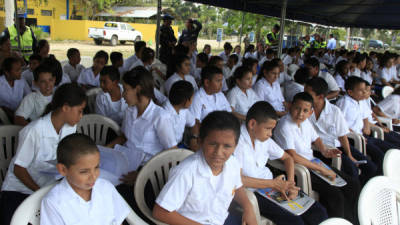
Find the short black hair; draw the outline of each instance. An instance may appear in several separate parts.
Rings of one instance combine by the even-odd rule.
[[[236,68],[233,74],[233,77],[236,81],[237,79],[241,80],[247,73],[251,72],[251,69],[245,66],[241,66],[237,68]]]
[[[57,149],[57,162],[64,165],[68,168],[76,163],[80,156],[96,153],[100,152],[99,151],[95,143],[89,136],[82,134],[77,133],[73,133],[63,138],[59,143]]]
[[[250,69],[252,69],[252,66],[257,63],[258,65],[258,60],[251,57],[249,57],[242,60],[242,65],[248,67]]]
[[[53,68],[52,68],[45,64],[40,64],[33,72],[34,81],[38,81],[41,73],[49,73],[53,76],[51,77],[55,77],[55,74],[53,72]]]
[[[203,68],[201,72],[201,82],[204,86],[204,81],[207,80],[211,81],[215,76],[217,74],[223,74],[222,70],[214,66],[207,66]]]
[[[149,60],[153,60],[155,56],[155,53],[153,49],[146,47],[145,49],[144,47],[142,54],[142,59],[140,59],[144,62],[148,62]]]
[[[274,55],[275,53],[273,49],[269,48],[266,50],[266,55],[272,55],[270,54]]]
[[[350,77],[346,79],[345,83],[345,87],[346,91],[353,90],[354,90],[354,89],[357,85],[361,83],[365,83],[365,80],[359,77],[354,76],[350,76]]]
[[[120,52],[111,52],[110,57],[111,62],[113,65],[117,63],[119,61],[123,60],[123,54]]]
[[[322,78],[318,77],[314,77],[306,82],[306,86],[308,86],[312,88],[313,92],[315,92],[318,96],[322,94],[325,98],[326,97],[329,91],[328,89],[328,85],[326,81]]]
[[[280,30],[280,26],[277,24],[275,24],[273,28],[279,30]]]
[[[305,65],[309,65],[313,67],[318,67],[319,69],[320,63],[321,62],[317,61],[319,60],[313,57],[309,57],[311,58],[306,59],[304,63]]]
[[[209,60],[208,65],[213,66],[214,66],[218,63],[216,62],[223,61],[223,59],[219,56],[211,56]]]
[[[178,105],[190,100],[194,93],[194,89],[192,84],[190,82],[183,80],[179,80],[181,81],[178,81],[173,84],[169,93],[169,100],[172,105]]]
[[[272,120],[278,120],[278,116],[276,113],[276,111],[271,104],[265,101],[258,101],[251,106],[247,113],[246,118],[246,126],[247,126],[249,121],[252,119],[256,120],[257,123],[262,123],[266,122],[271,119]]]
[[[120,79],[120,74],[118,69],[112,66],[105,66],[100,72],[100,76],[108,76],[111,81],[119,81]]]
[[[300,84],[304,85],[309,78],[310,76],[309,70],[307,68],[303,67],[301,68],[299,68],[296,72],[294,76],[294,78],[295,82]]]
[[[197,56],[197,60],[205,64],[207,64],[209,59],[207,54],[202,52],[203,53],[199,53]]]
[[[34,54],[29,57],[29,62],[36,60],[37,61],[41,62],[42,58],[41,56],[37,54]]]
[[[93,60],[98,59],[96,58],[101,58],[105,59],[105,64],[109,63],[108,62],[109,57],[108,53],[102,50],[101,50],[97,52],[96,51],[95,57],[94,55]]]
[[[219,131],[224,130],[231,130],[234,132],[235,136],[235,142],[237,145],[240,135],[240,123],[238,119],[231,113],[226,111],[214,111],[210,113],[203,119],[203,120],[200,126],[200,132],[199,136],[200,140],[204,140],[210,133],[211,132],[217,130]]]
[[[237,54],[232,54],[229,56],[230,57],[228,58],[233,60],[235,64],[237,64],[239,60],[239,58]]]
[[[20,63],[21,65],[21,60],[15,57],[9,57],[5,58],[2,64],[2,70],[3,74],[5,72],[10,72],[12,70],[12,66],[16,63]]]
[[[67,52],[67,58],[69,59],[73,56],[78,53],[80,53],[78,49],[76,48],[69,48]]]
[[[226,50],[232,50],[233,48],[230,42],[225,42],[223,47],[225,51]]]
[[[312,106],[314,104],[313,99],[311,95],[305,92],[302,92],[298,93],[293,97],[292,104],[295,104],[296,102],[301,100],[304,101],[311,103]]]
[[[135,53],[138,53],[141,49],[142,51],[142,48],[146,47],[146,42],[144,41],[136,41],[134,45]]]

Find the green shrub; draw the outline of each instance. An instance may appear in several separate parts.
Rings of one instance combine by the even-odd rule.
[[[45,39],[49,37],[49,33],[43,31],[40,27],[32,26],[30,27],[31,29],[34,33],[37,40]]]

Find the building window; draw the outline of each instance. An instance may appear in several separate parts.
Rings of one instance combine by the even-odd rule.
[[[29,9],[29,7],[26,11],[27,14],[30,15],[34,15],[34,9]]]
[[[41,10],[41,15],[44,16],[52,16],[52,11],[50,10]]]

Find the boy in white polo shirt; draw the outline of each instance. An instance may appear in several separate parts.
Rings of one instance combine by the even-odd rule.
[[[34,71],[40,64],[42,59],[40,55],[34,54],[29,57],[29,68],[22,72],[21,76],[24,78],[31,88],[34,78],[34,74],[33,76]]]
[[[81,56],[79,50],[76,48],[71,48],[67,50],[68,63],[63,66],[63,72],[69,76],[69,77],[72,82],[76,82],[80,74],[85,68],[84,66],[80,64],[81,58]]]
[[[98,178],[100,171],[99,167],[100,161],[100,154],[95,143],[89,137],[82,134],[71,134],[63,139],[59,144],[57,148],[57,169],[64,178],[50,190],[42,200],[40,218],[40,224],[44,225],[65,224],[121,224],[130,213],[131,209],[112,184],[106,180]]]
[[[280,191],[283,195],[289,199],[293,199],[297,196],[299,188],[295,187],[294,174],[294,163],[292,157],[282,149],[271,139],[272,131],[276,124],[278,117],[273,107],[268,103],[263,101],[259,101],[252,106],[249,110],[246,117],[246,122],[241,127],[241,134],[234,155],[241,165],[242,169],[242,180],[245,187],[250,188],[272,188]],[[324,208],[316,201],[313,206],[300,216],[296,216],[278,206],[274,203],[257,193],[255,193],[261,214],[271,220],[276,224],[281,225],[290,225],[292,224],[301,225],[306,223],[315,225],[319,224],[328,217]],[[273,160],[278,159],[284,162],[287,175],[288,181],[282,180],[282,175],[273,179],[273,175],[266,165],[269,159]]]
[[[157,219],[168,224],[208,224],[223,225],[228,216],[228,209],[233,198],[242,206],[243,210],[242,223],[250,225],[257,224],[252,205],[248,199],[241,181],[241,173],[240,166],[234,157],[231,156],[235,149],[240,135],[240,122],[230,113],[221,111],[217,111],[209,114],[205,117],[200,128],[200,137],[201,149],[191,156],[184,160],[169,172],[169,179],[157,198],[155,207],[153,209],[153,216]]]
[[[324,157],[330,158],[337,157],[341,152],[336,149],[327,149],[318,136],[308,119],[313,112],[312,108],[313,100],[312,96],[304,92],[295,95],[288,114],[281,119],[274,131],[274,137],[278,144],[288,153],[292,156],[295,162],[318,172],[332,180],[336,180],[336,173],[346,180],[347,185],[340,187],[333,186],[316,175],[311,172],[311,180],[313,189],[318,192],[321,204],[325,206],[330,217],[340,217],[345,218],[355,224],[357,223],[356,212],[357,200],[360,190],[360,185],[358,180],[352,178],[340,171],[334,168],[329,170],[317,163],[310,161],[315,158],[311,147],[313,143],[317,147]]]
[[[100,78],[100,72],[107,63],[109,58],[108,53],[102,50],[101,50],[97,52],[93,58],[93,63],[92,67],[87,68],[83,70],[82,71],[77,80],[77,83],[84,87],[85,89],[89,89],[95,87],[99,87],[100,85],[100,81],[99,76]]]
[[[51,102],[55,83],[55,74],[52,73],[53,69],[45,65],[41,65],[34,70],[34,81],[35,85],[39,88],[39,91],[31,93],[24,97],[24,98],[15,113],[14,123],[23,126],[27,125],[30,121],[34,121],[42,115],[47,105]]]

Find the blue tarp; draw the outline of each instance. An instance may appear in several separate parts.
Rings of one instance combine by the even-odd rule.
[[[291,19],[331,26],[368,28],[391,29],[400,29],[400,0],[287,0],[286,18]],[[280,17],[282,0],[186,0],[193,2],[201,3],[209,5],[243,11],[275,17]]]

